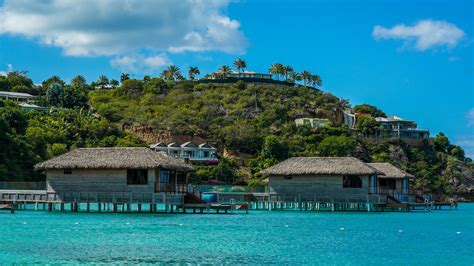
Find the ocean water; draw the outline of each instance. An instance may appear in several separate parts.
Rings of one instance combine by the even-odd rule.
[[[474,265],[474,204],[461,204],[457,211],[444,211],[397,213],[329,213],[278,211],[253,211],[248,214],[217,215],[211,214],[125,214],[18,211],[14,214],[0,213],[0,264],[18,263],[31,264],[59,263],[74,264],[121,263],[228,264],[312,264],[337,265]]]

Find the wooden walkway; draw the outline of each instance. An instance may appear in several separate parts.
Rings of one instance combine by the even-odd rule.
[[[242,211],[248,213],[248,204],[211,204],[202,202],[193,204],[184,204],[185,197],[184,193],[141,193],[119,192],[112,193],[90,192],[50,193],[45,191],[37,190],[0,190],[0,202],[5,209],[9,206],[12,210],[17,209],[28,209],[54,211],[66,211],[77,212],[81,211],[90,212],[139,212],[162,213],[203,213],[210,213],[221,214],[232,213]]]
[[[303,201],[298,198],[283,197],[267,193],[254,193],[249,197],[248,193],[224,193],[218,197],[218,203],[205,203],[199,197],[193,194],[185,196],[184,192],[180,194],[160,193],[138,193],[122,192],[110,193],[88,192],[52,193],[39,190],[0,190],[0,202],[5,210],[9,210],[7,204],[12,209],[32,209],[32,205],[35,210],[85,212],[139,212],[162,213],[213,213],[220,214],[240,212],[248,213],[248,210],[258,210],[281,211],[285,210],[302,211],[327,211],[332,212],[341,211],[348,212],[352,211],[359,212],[364,211],[368,212],[399,211],[427,211],[447,209],[457,209],[457,203],[453,201],[447,202],[437,202],[431,201],[402,203],[387,201],[387,196],[377,195],[369,195],[365,199],[353,197],[349,195],[343,198],[316,197],[310,201]],[[198,198],[189,201],[190,197]]]

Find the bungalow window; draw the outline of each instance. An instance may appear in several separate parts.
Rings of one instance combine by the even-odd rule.
[[[68,168],[67,168],[63,170],[63,174],[68,175],[72,174],[72,169]]]
[[[128,169],[127,172],[127,185],[146,185],[148,182],[148,170],[146,169]]]
[[[184,172],[177,172],[177,183],[180,184],[186,184],[186,173]]]
[[[362,181],[360,177],[356,175],[344,175],[343,178],[343,188],[362,188]]]
[[[203,157],[207,158],[210,157],[210,152],[208,151],[203,151]]]
[[[396,188],[396,183],[395,179],[380,179],[379,181],[380,187],[387,189],[395,190]]]
[[[164,185],[171,183],[171,172],[168,170],[160,170],[159,179],[159,180],[161,184],[166,184]]]

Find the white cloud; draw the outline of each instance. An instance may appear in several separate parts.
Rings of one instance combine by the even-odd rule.
[[[407,26],[404,24],[400,24],[396,25],[391,28],[386,28],[382,26],[378,25],[374,27],[372,34],[375,39],[400,39],[405,41],[405,45],[409,46],[414,45],[415,50],[423,51],[437,47],[443,47],[454,48],[465,35],[464,31],[453,24],[445,21],[437,21],[427,19],[429,20],[422,20],[411,26]]]
[[[7,76],[8,73],[13,71],[13,65],[11,64],[7,64],[7,69],[6,71],[0,70],[0,76]]]
[[[129,56],[142,52],[158,54],[164,52],[178,53],[188,51],[221,51],[227,53],[243,53],[247,45],[247,41],[243,33],[240,29],[240,23],[226,15],[226,11],[229,4],[228,0],[116,0],[59,0],[41,1],[19,0],[5,0],[0,9],[0,34],[8,34],[21,36],[38,41],[43,44],[61,48],[66,56],[108,56],[117,57],[110,62],[114,65],[130,67],[132,69],[139,69],[143,66],[154,68],[164,62],[163,56],[145,57],[143,62],[138,62],[136,56]]]
[[[474,126],[474,107],[472,108],[466,113],[466,117],[468,125],[468,127],[470,127]]]
[[[115,68],[119,69],[123,72],[136,74],[140,73],[147,74],[153,74],[163,67],[172,64],[172,62],[165,53],[161,53],[161,54],[149,56],[144,56],[139,54],[119,56],[111,60],[111,65]]]

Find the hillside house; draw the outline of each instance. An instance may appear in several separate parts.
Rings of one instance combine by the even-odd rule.
[[[295,124],[298,126],[305,125],[309,125],[313,128],[319,128],[325,126],[329,126],[332,124],[330,120],[329,119],[315,118],[298,118],[300,119],[295,119]]]
[[[211,79],[233,78],[245,78],[264,79],[272,79],[272,75],[271,74],[263,73],[259,73],[251,71],[246,71],[240,72],[232,71],[228,73],[214,72],[210,75]]]
[[[149,146],[152,150],[165,153],[167,155],[182,159],[189,159],[190,161],[213,162],[218,162],[217,153],[217,149],[207,143],[197,144],[191,141],[180,144],[174,142],[167,144],[163,143],[159,143],[153,144]]]
[[[417,123],[413,121],[408,120],[395,116],[391,116],[386,118],[382,117],[378,117],[374,119],[380,124],[380,129],[378,135],[380,137],[395,137],[409,139],[429,139],[429,130],[417,128]]]
[[[32,103],[33,99],[34,100],[35,96],[32,95],[27,93],[14,92],[6,91],[0,91],[0,99],[8,100],[17,102],[20,107],[26,110],[30,110],[47,111],[48,109],[49,108],[39,106]]]

